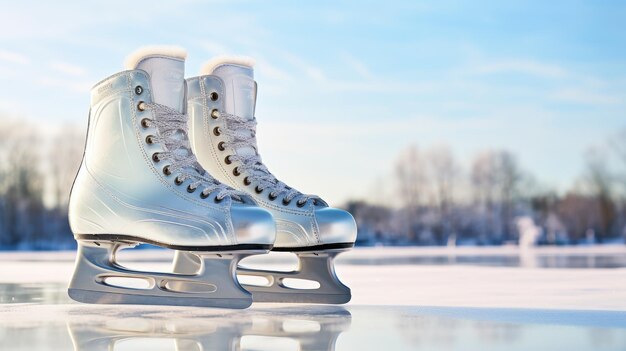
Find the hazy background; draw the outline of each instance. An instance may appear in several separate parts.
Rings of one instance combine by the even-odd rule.
[[[615,1],[440,1],[436,4],[416,2],[295,2],[283,1],[165,2],[143,1],[57,2],[15,1],[0,4],[0,249],[68,248],[74,245],[66,220],[67,195],[82,153],[91,85],[121,69],[125,56],[141,45],[174,44],[188,49],[187,75],[197,75],[202,62],[222,53],[256,57],[258,139],[264,160],[279,178],[305,192],[319,194],[332,204],[351,209],[360,225],[359,244],[442,245],[624,243],[626,223],[626,3]]]

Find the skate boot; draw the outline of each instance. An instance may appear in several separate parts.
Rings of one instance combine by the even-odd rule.
[[[268,283],[262,286],[244,284],[245,288],[252,292],[254,301],[272,302],[344,303],[351,299],[350,289],[341,283],[335,275],[333,260],[336,255],[352,247],[356,237],[356,223],[348,212],[330,207],[317,196],[304,194],[288,186],[274,177],[262,162],[257,147],[255,131],[256,121],[254,115],[257,85],[253,78],[252,63],[250,59],[234,58],[222,58],[206,63],[200,77],[187,79],[188,91],[188,111],[192,148],[202,166],[218,180],[252,196],[258,205],[270,211],[274,218],[277,228],[276,240],[272,250],[293,252],[299,257],[299,269],[289,272],[266,271],[239,267],[237,274],[263,277]],[[181,259],[175,267],[184,271],[188,265]],[[311,281],[316,283],[299,284],[298,280]]]
[[[184,50],[165,47],[153,47],[139,50],[127,60],[127,70],[107,78],[93,87],[85,153],[70,196],[69,217],[71,228],[79,245],[75,269],[68,292],[74,300],[87,303],[152,304],[245,308],[251,304],[252,296],[236,280],[237,261],[252,254],[267,253],[275,240],[275,225],[269,212],[254,205],[250,197],[218,182],[202,169],[191,151],[187,134],[187,117],[183,114],[185,109]],[[116,253],[121,249],[132,247],[142,243],[188,252],[186,258],[196,263],[196,269],[181,273],[146,272],[125,268],[116,261]],[[142,283],[142,288],[135,288],[136,281]]]

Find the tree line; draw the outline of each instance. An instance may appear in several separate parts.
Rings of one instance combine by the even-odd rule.
[[[391,182],[385,181],[393,200],[385,202],[375,197],[358,201],[350,201],[344,206],[354,214],[359,227],[358,244],[415,245],[495,245],[520,242],[527,233],[536,233],[531,242],[539,244],[561,244],[623,242],[626,234],[626,129],[605,143],[592,148],[584,155],[585,171],[565,193],[558,192],[538,182],[531,173],[524,169],[514,154],[504,150],[486,150],[473,156],[468,164],[461,163],[448,146],[440,145],[422,149],[415,146],[406,147],[397,157]],[[0,120],[0,249],[55,249],[76,247],[66,215],[71,186],[82,157],[86,131],[73,125],[45,129],[19,119]]]
[[[0,249],[50,249],[71,248],[75,246],[67,217],[67,207],[71,185],[82,158],[84,142],[84,131],[72,125],[65,126],[55,131],[45,130],[33,124],[17,119],[0,121]]]
[[[584,156],[585,170],[565,193],[561,193],[539,182],[533,175],[522,167],[514,154],[505,150],[486,150],[475,155],[465,167],[457,159],[449,147],[441,145],[422,150],[415,146],[407,147],[398,157],[391,183],[393,204],[382,204],[366,200],[349,202],[346,207],[355,215],[359,229],[358,244],[365,245],[383,244],[392,245],[465,245],[536,244],[624,243],[626,236],[626,129],[610,138],[608,142],[590,148]]]

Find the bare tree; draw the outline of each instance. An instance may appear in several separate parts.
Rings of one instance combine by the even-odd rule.
[[[67,125],[58,132],[51,136],[50,141],[50,146],[47,159],[49,162],[48,166],[50,170],[49,175],[51,182],[51,190],[54,200],[54,206],[60,209],[66,210],[67,203],[69,199],[70,190],[75,176],[79,168],[83,153],[85,140],[84,131],[72,125]]]
[[[597,199],[592,196],[582,194],[578,191],[571,191],[564,196],[559,202],[557,206],[557,214],[564,222],[567,229],[569,238],[573,240],[577,240],[584,239],[588,232],[595,232],[594,228],[598,228],[600,224],[600,214]]]
[[[477,155],[472,162],[471,173],[471,178],[472,190],[474,201],[474,205],[478,215],[479,221],[479,235],[484,238],[493,235],[496,226],[494,214],[495,211],[496,181],[497,183],[495,158],[493,152],[489,151],[485,151]]]
[[[610,145],[618,158],[622,161],[623,164],[626,168],[626,128],[624,128],[613,137],[610,141]]]
[[[474,196],[474,202],[484,218],[482,228],[488,232],[483,235],[498,237],[504,240],[513,239],[512,234],[514,206],[521,178],[521,174],[515,157],[507,151],[487,151],[479,154],[472,163],[472,181]]]
[[[430,174],[434,188],[434,196],[439,219],[439,226],[435,231],[438,237],[437,241],[441,243],[447,240],[448,236],[454,233],[456,228],[453,213],[456,184],[459,173],[459,167],[449,147],[444,145],[440,145],[432,148],[428,151],[427,156]]]
[[[615,203],[618,208],[617,209],[618,217],[616,226],[621,229],[621,234],[626,240],[626,128],[624,128],[615,135],[609,142],[609,147],[613,150],[614,154],[618,159],[621,166],[618,169],[616,176],[621,189],[616,194]]]
[[[514,206],[517,195],[518,188],[521,178],[521,174],[516,159],[510,152],[503,151],[498,154],[498,171],[497,175],[500,195],[500,201],[502,209],[501,220],[503,224],[504,236],[508,240],[512,239],[513,229],[512,231],[514,212]]]
[[[425,172],[422,163],[422,158],[416,146],[411,146],[402,152],[396,163],[396,173],[399,197],[402,201],[404,214],[403,219],[403,223],[406,228],[409,240],[416,240],[420,229],[419,217],[420,213],[419,208],[423,195],[425,179]]]
[[[596,148],[592,148],[587,151],[585,157],[587,171],[586,169],[585,179],[591,193],[596,199],[600,217],[599,230],[598,236],[601,239],[612,236],[616,230],[615,225],[617,214],[615,203],[612,198],[613,188],[613,178],[608,167],[607,154],[603,149]]]
[[[40,155],[36,147],[41,139],[39,134],[32,128],[25,127],[21,124],[8,123],[1,126],[4,137],[2,142],[1,171],[2,176],[3,220],[5,233],[2,237],[2,243],[11,246],[17,245],[23,241],[35,242],[43,236],[43,188],[44,184],[40,169]]]
[[[0,122],[0,247],[51,248],[72,242],[67,215],[67,196],[82,155],[84,141],[79,130],[71,126],[66,126],[56,134],[51,134],[40,129],[35,125],[23,120],[11,120],[7,119]]]

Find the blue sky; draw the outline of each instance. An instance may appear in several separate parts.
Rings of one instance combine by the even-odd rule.
[[[354,2],[226,1],[210,2],[182,1],[158,3],[153,1],[47,2],[13,1],[0,4],[0,113],[4,116],[29,119],[50,128],[68,123],[86,124],[90,85],[120,70],[125,56],[143,44],[175,44],[188,49],[187,75],[196,75],[203,61],[220,54],[242,54],[257,58],[259,141],[263,158],[280,178],[304,191],[319,194],[335,203],[351,198],[370,198],[390,178],[398,153],[412,143],[423,149],[448,143],[461,163],[468,165],[473,155],[491,147],[515,152],[522,166],[547,186],[566,190],[583,172],[583,154],[588,147],[600,144],[626,125],[626,3],[615,1],[520,1]]]

